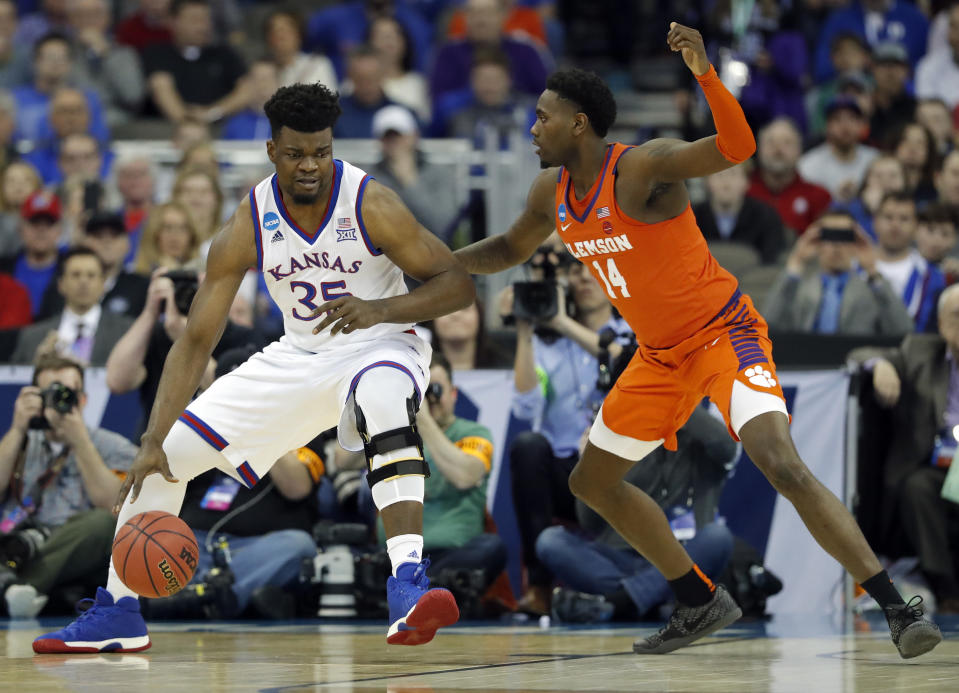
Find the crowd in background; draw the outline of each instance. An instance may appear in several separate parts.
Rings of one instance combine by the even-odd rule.
[[[152,405],[165,356],[182,330],[211,239],[236,203],[212,142],[226,140],[261,142],[271,136],[262,106],[280,85],[318,81],[339,92],[343,111],[333,136],[378,140],[382,158],[369,172],[397,191],[425,226],[454,246],[462,219],[476,220],[475,199],[456,201],[450,176],[423,157],[419,138],[459,138],[474,144],[528,134],[536,98],[556,65],[582,65],[601,71],[622,100],[617,138],[634,144],[656,135],[700,136],[712,133],[711,117],[680,59],[667,53],[664,36],[671,19],[700,28],[719,74],[739,99],[759,141],[755,159],[691,185],[695,216],[717,259],[738,277],[775,332],[870,337],[942,332],[944,293],[959,277],[959,3],[930,0],[785,0],[677,2],[668,11],[657,3],[576,3],[557,0],[368,0],[280,3],[231,0],[0,0],[0,362],[27,364],[52,353],[107,370],[107,387],[115,394],[137,391],[145,414]],[[503,544],[476,538],[496,534],[485,514],[485,481],[493,454],[489,434],[453,417],[453,372],[491,367],[514,369],[513,413],[532,427],[509,452],[527,578],[520,606],[541,614],[557,603],[567,620],[642,616],[668,598],[651,570],[578,508],[565,482],[605,388],[596,376],[630,351],[634,338],[589,275],[573,266],[561,245],[549,245],[531,260],[528,275],[562,279],[568,297],[541,325],[514,318],[512,289],[495,298],[502,321],[492,341],[481,303],[425,327],[443,361],[433,366],[440,386],[426,416],[443,424],[429,446],[445,480],[432,499],[463,522],[426,545],[460,572],[477,570],[477,554],[487,569],[470,584],[482,593],[492,584],[506,561]],[[373,521],[357,480],[362,469],[323,441],[278,463],[275,508],[298,520],[269,529],[310,531],[319,516]],[[662,464],[703,457],[713,479],[692,523],[702,566],[719,576],[732,556],[734,539],[714,523],[715,500],[735,453],[715,446],[715,430],[691,421],[686,446]],[[223,355],[264,345],[283,328],[276,309],[253,272],[242,285],[204,384],[223,371]],[[267,579],[236,582],[182,607],[229,615],[254,607],[269,615],[277,598],[256,590],[288,584],[313,547],[308,535],[285,535],[291,561]],[[671,93],[677,110],[674,124],[632,127],[630,103],[642,114],[644,93],[654,89]],[[172,170],[143,155],[116,156],[114,142],[141,139],[167,140],[180,159]],[[569,551],[591,552],[617,566],[592,581],[575,574],[557,575]],[[943,577],[941,564],[922,567],[943,607],[959,611],[959,585]],[[702,472],[635,479],[642,488],[686,489]],[[210,568],[215,520],[196,511],[194,528],[210,534]],[[471,474],[448,473],[456,459],[474,461]],[[651,69],[672,60],[653,88]],[[879,366],[876,382],[888,389],[890,373]],[[258,566],[261,555],[250,549],[246,565]],[[23,412],[12,427],[27,436]],[[503,231],[481,225],[470,236]],[[771,576],[755,589],[771,595]],[[100,505],[88,492],[87,509]]]

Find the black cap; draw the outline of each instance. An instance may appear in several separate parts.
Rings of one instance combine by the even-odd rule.
[[[92,235],[105,230],[112,231],[115,235],[126,234],[126,227],[123,218],[119,213],[106,211],[100,211],[94,213],[89,219],[85,226],[86,233]]]
[[[830,100],[826,107],[825,112],[827,119],[840,110],[848,110],[854,113],[859,117],[863,117],[863,112],[858,102],[855,98],[849,96],[839,95]]]

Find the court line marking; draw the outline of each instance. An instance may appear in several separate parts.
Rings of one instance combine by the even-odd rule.
[[[448,669],[405,673],[345,680],[325,682],[307,682],[285,686],[259,689],[259,693],[278,693],[302,689],[308,687],[317,688],[375,682],[403,678],[432,676],[445,674],[501,668],[562,661],[573,661],[586,659],[630,655],[636,657],[635,653],[631,650],[618,652],[585,654],[568,654],[547,656],[532,660],[525,660],[521,662],[505,662],[459,667]],[[692,644],[683,649],[754,640],[760,638],[754,637],[741,637],[739,638],[720,638],[713,641],[700,641]],[[509,656],[538,656],[517,654]],[[681,650],[670,654],[682,654]],[[649,655],[650,658],[658,655]]]

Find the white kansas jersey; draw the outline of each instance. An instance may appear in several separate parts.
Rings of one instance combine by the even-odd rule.
[[[366,300],[380,299],[407,293],[403,272],[373,245],[366,231],[361,209],[365,189],[370,177],[363,171],[344,161],[334,160],[335,169],[329,201],[320,228],[307,230],[298,226],[287,211],[277,186],[276,175],[266,178],[250,191],[250,203],[254,224],[258,267],[263,273],[269,292],[283,314],[286,341],[302,349],[315,352],[324,348],[346,346],[407,330],[413,325],[386,323],[348,333],[331,334],[331,325],[315,335],[311,332],[324,316],[310,318],[314,309],[328,300],[350,295]]]

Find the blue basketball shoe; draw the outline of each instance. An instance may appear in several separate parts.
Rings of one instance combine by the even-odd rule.
[[[91,606],[74,621],[61,630],[43,635],[33,641],[34,653],[87,653],[110,652],[123,653],[136,652],[148,649],[151,643],[145,622],[140,612],[139,602],[134,597],[123,597],[115,603],[112,595],[105,588],[98,588],[95,600],[84,600],[80,602],[92,602]]]
[[[387,594],[390,610],[390,624],[386,643],[396,645],[419,645],[427,643],[433,639],[438,629],[456,623],[459,617],[459,611],[452,593],[445,589],[439,588],[429,589],[429,578],[425,574],[430,562],[425,558],[421,564],[405,563],[397,568],[397,577],[389,577],[387,581]]]

